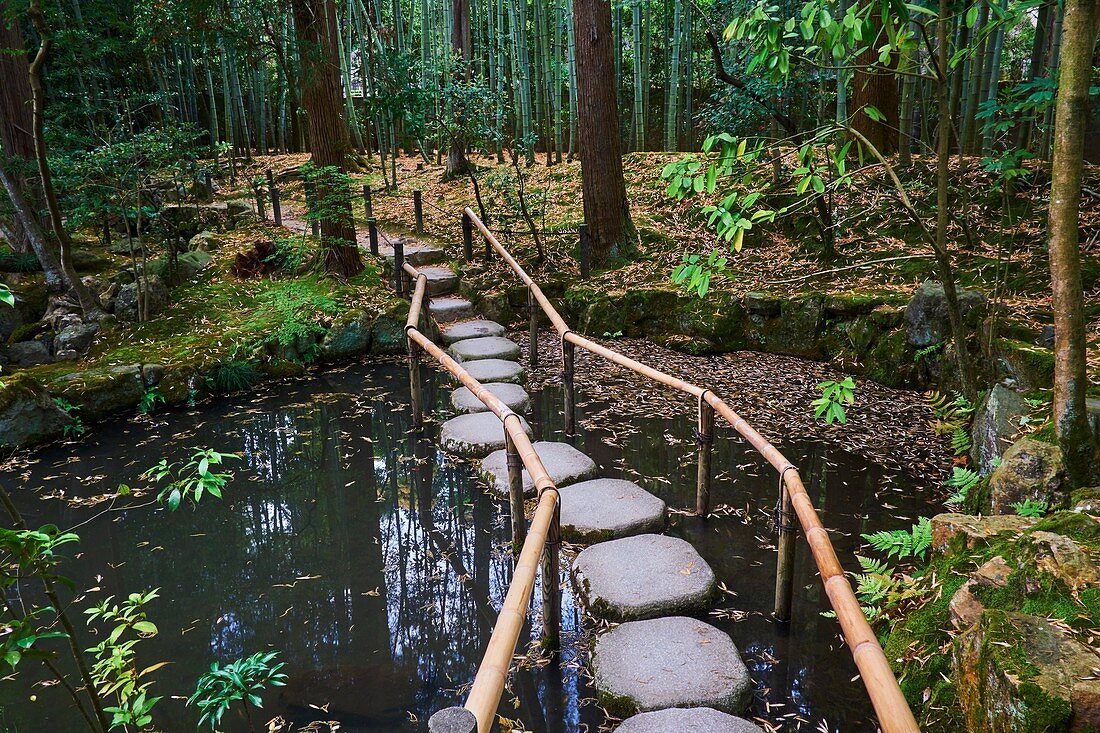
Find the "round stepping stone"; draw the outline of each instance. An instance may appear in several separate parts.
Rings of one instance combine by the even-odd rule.
[[[525,370],[518,362],[498,359],[484,359],[463,364],[463,368],[476,380],[483,384],[501,382],[508,382],[515,383],[522,382],[526,377]]]
[[[484,385],[486,389],[507,405],[513,411],[519,413],[527,413],[530,408],[530,400],[528,394],[524,388],[517,384],[507,383],[492,383]],[[450,398],[451,404],[458,413],[475,413],[486,412],[490,409],[466,387],[462,387],[453,391]]]
[[[568,486],[560,490],[562,535],[567,541],[588,544],[639,534],[662,531],[666,522],[666,506],[664,501],[631,482],[619,479],[598,478]]]
[[[490,412],[485,412],[458,416],[443,423],[440,435],[440,444],[445,451],[465,457],[480,457],[505,447],[505,437],[503,424],[497,416]],[[531,428],[524,419],[520,417],[522,427],[528,436],[532,435]]]
[[[643,534],[593,545],[582,551],[574,562],[572,570],[573,583],[581,600],[591,613],[599,618],[617,621],[636,620],[681,613],[705,610],[713,598],[716,588],[715,576],[711,568],[690,543],[678,538],[654,534]]]
[[[429,311],[438,323],[447,323],[472,318],[474,314],[474,305],[468,300],[455,296],[443,296],[445,297],[432,298],[429,303]]]
[[[678,733],[764,733],[763,729],[753,723],[707,707],[700,708],[675,708],[639,714],[626,720],[616,729],[616,733],[667,733],[672,730]]]
[[[719,629],[696,619],[680,616],[669,616],[650,620],[625,623],[600,636],[596,643],[593,656],[594,683],[601,703],[613,716],[626,717],[639,713],[675,707],[708,707],[734,714],[742,713],[750,701],[752,682],[747,669],[730,637]]]
[[[593,477],[598,472],[595,462],[586,455],[567,443],[539,441],[533,444],[537,455],[543,463],[555,485],[559,487]],[[479,474],[489,485],[492,491],[503,498],[509,495],[506,450],[499,450],[489,455],[482,460]],[[533,494],[536,489],[528,472],[525,468],[522,473],[524,494]]]
[[[454,271],[447,267],[431,266],[424,266],[419,268],[419,272],[425,275],[427,280],[426,287],[427,293],[431,296],[441,295],[453,292],[457,288],[458,282],[458,277]]]
[[[520,347],[509,339],[497,336],[487,336],[478,338],[466,339],[453,343],[447,351],[459,362],[468,362],[486,359],[516,360],[520,355]]]
[[[414,243],[405,243],[404,256],[406,261],[415,266],[419,266],[440,263],[446,261],[447,257],[445,250],[435,247]],[[390,258],[393,256],[391,251]]]
[[[461,340],[491,336],[503,336],[507,330],[501,324],[487,320],[473,320],[454,324],[442,331],[442,338],[445,344],[449,345]]]

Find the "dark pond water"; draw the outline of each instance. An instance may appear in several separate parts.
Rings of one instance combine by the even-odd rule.
[[[139,647],[142,665],[171,660],[156,676],[155,693],[167,696],[157,709],[157,726],[169,732],[193,730],[198,716],[182,702],[211,661],[227,661],[269,648],[278,649],[291,677],[288,687],[266,695],[264,713],[303,722],[338,718],[348,731],[424,731],[432,710],[462,701],[462,688],[471,681],[511,577],[507,509],[481,493],[467,466],[434,448],[438,426],[409,431],[407,376],[401,365],[369,364],[329,372],[254,395],[225,399],[197,410],[164,412],[154,418],[100,425],[79,443],[52,447],[0,475],[14,489],[30,523],[79,527],[79,555],[65,567],[80,588],[96,588],[79,607],[107,595],[160,587],[162,596],[148,608],[161,633]],[[708,620],[729,632],[744,654],[758,688],[751,714],[786,730],[874,731],[869,704],[835,622],[820,615],[828,604],[804,544],[796,566],[795,614],[790,629],[778,629],[767,617],[773,598],[774,553],[767,518],[776,496],[776,476],[737,441],[716,442],[714,499],[727,511],[706,521],[676,514],[670,531],[693,542],[731,593]],[[850,558],[860,532],[901,525],[925,504],[908,479],[832,447],[803,444],[780,446],[801,469],[841,557]],[[691,415],[588,426],[575,442],[601,465],[603,475],[635,479],[675,507],[693,507],[695,474]],[[562,665],[517,672],[500,711],[533,732],[595,731],[603,721],[583,672],[583,618],[565,592]],[[78,508],[54,497],[92,496],[129,482],[163,457],[178,461],[197,445],[242,455],[225,499],[173,514],[148,506]],[[79,730],[79,719],[58,689],[28,682],[42,671],[33,662],[22,665],[20,681],[0,680],[0,732]],[[543,439],[561,439],[560,393],[550,387],[536,394],[530,422]],[[426,369],[428,403],[443,407],[450,390],[440,375]],[[243,721],[227,720],[225,731],[244,731]]]

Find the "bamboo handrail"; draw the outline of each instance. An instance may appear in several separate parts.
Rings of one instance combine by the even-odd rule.
[[[535,283],[470,207],[463,210],[493,248],[525,284],[562,339],[655,381],[703,400],[719,414],[778,471],[812,553],[827,594],[884,733],[919,733],[919,728],[874,632],[866,618],[795,466],[777,449],[713,392],[667,374],[594,342],[572,330]]]

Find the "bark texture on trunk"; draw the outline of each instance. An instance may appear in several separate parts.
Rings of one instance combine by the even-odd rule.
[[[1089,90],[1092,56],[1100,24],[1100,0],[1066,0],[1064,13],[1061,65],[1056,103],[1049,219],[1049,254],[1055,327],[1054,414],[1056,431],[1070,480],[1077,486],[1085,484],[1096,449],[1087,420],[1086,393],[1088,382],[1087,373],[1084,304],[1079,241],[1079,223],[1085,130],[1089,113]]]
[[[308,138],[313,162],[319,168],[334,167],[344,172],[354,154],[347,125],[344,119],[340,65],[336,50],[336,33],[335,10],[330,0],[294,0],[293,7],[300,55],[302,103],[307,115]],[[348,192],[333,190],[330,177],[321,175],[317,192],[326,214],[320,222],[325,267],[328,272],[350,278],[362,271],[363,266],[356,243],[356,236]]]
[[[32,93],[29,82],[28,63],[21,31],[17,22],[8,16],[8,7],[5,0],[0,0],[0,150],[5,156],[34,162],[33,118],[31,105]],[[29,214],[37,220],[37,215],[33,207],[18,213],[10,219],[11,246],[17,251],[24,252],[34,249],[33,233],[27,230],[23,223],[24,215]],[[20,189],[24,199],[31,197],[31,192],[27,190],[25,177],[11,170],[11,182]]]
[[[897,64],[896,54],[890,61],[890,69],[885,69],[878,65],[878,52],[875,47],[879,44],[871,43],[869,48],[858,57],[853,76],[852,92],[849,108],[852,112],[850,125],[861,133],[884,155],[889,155],[898,151],[899,107],[898,85],[895,76],[891,71]],[[867,114],[867,106],[873,107],[886,118],[882,121],[877,121]]]
[[[473,52],[470,19],[470,9],[469,0],[452,0],[452,17],[451,40],[452,51],[461,58],[460,66],[453,74],[456,81],[469,78]],[[460,136],[452,140],[448,151],[446,176],[450,178],[467,175],[471,167],[466,155],[468,141]],[[460,109],[452,111],[456,115],[465,115],[465,110]]]
[[[617,99],[614,86],[611,17],[611,7],[608,0],[575,0],[573,20],[576,46],[578,125],[582,178],[583,207],[590,238],[592,265],[603,268],[634,250],[636,233],[630,217],[623,173]]]

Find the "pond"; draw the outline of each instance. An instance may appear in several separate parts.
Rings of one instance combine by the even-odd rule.
[[[138,647],[141,666],[171,661],[156,673],[157,727],[169,732],[194,730],[198,715],[182,703],[208,666],[270,648],[279,650],[291,682],[265,696],[264,720],[277,714],[298,722],[339,719],[346,731],[424,731],[432,711],[461,701],[483,652],[512,574],[507,507],[482,493],[467,464],[437,450],[438,422],[410,431],[407,373],[402,365],[376,362],[316,373],[309,378],[154,416],[99,425],[79,442],[53,446],[13,462],[1,475],[33,526],[48,523],[77,528],[82,540],[65,570],[87,594],[74,605],[81,609],[105,597],[159,587],[161,596],[148,607],[161,633]],[[775,474],[740,440],[718,440],[715,447],[714,517],[704,520],[674,511],[669,531],[694,543],[728,591],[707,620],[728,632],[742,652],[758,688],[750,714],[785,730],[874,731],[870,705],[835,621],[821,616],[828,604],[805,543],[799,538],[793,623],[780,629],[768,617],[774,593],[774,540],[768,523],[778,488]],[[900,525],[926,507],[915,479],[829,445],[805,442],[778,446],[798,465],[842,560],[850,565],[861,533]],[[599,399],[590,395],[582,407],[576,446],[597,460],[603,476],[634,479],[678,510],[694,507],[694,415],[607,420]],[[604,720],[584,673],[585,621],[565,590],[562,662],[517,672],[500,710],[527,730],[560,733],[596,730]],[[149,495],[89,507],[68,500],[111,492],[120,484],[141,485],[139,474],[162,458],[183,459],[194,446],[241,454],[224,499],[171,513],[149,504]],[[80,719],[58,687],[31,683],[43,668],[25,661],[18,680],[0,683],[0,732],[80,730]],[[534,393],[530,421],[540,439],[562,440],[561,390],[549,385]],[[426,368],[426,403],[445,409],[450,388],[445,376]],[[227,718],[224,730],[245,731],[242,720]]]

